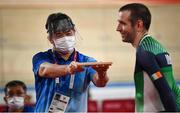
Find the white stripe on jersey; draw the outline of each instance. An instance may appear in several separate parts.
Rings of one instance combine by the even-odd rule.
[[[144,112],[150,112],[154,111],[152,112],[160,111],[164,111],[164,109],[163,105],[161,101],[157,90],[152,82],[152,81],[149,76],[145,71],[143,71],[144,81]]]

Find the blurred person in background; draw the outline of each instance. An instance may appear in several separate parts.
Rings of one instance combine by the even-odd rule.
[[[26,103],[27,101],[28,98],[29,100],[29,95],[27,95],[27,88],[25,84],[21,81],[17,80],[15,80],[8,82],[5,86],[4,90],[5,94],[4,101],[5,101],[7,105],[7,109],[3,112],[33,112],[34,108],[33,106],[28,103]]]
[[[118,24],[117,28],[116,30],[121,34],[123,43],[124,42],[131,43],[134,48],[136,48],[136,62],[134,74],[134,78],[136,91],[135,99],[136,107],[136,111],[139,112],[143,112],[147,111],[151,112],[166,111],[180,111],[180,89],[179,89],[173,76],[173,72],[171,59],[169,54],[165,48],[154,38],[150,35],[148,33],[151,21],[151,14],[149,10],[145,5],[138,3],[132,3],[123,6],[119,9]]]
[[[87,55],[82,54],[75,49],[76,37],[76,32],[75,26],[71,19],[68,15],[61,13],[54,13],[49,15],[45,26],[47,30],[48,35],[48,39],[54,48],[48,50],[44,52],[40,52],[33,56],[33,70],[35,78],[36,98],[36,105],[35,112],[87,112],[88,88],[91,81],[98,87],[104,87],[108,81],[109,77],[108,79],[106,72],[110,65],[102,65],[91,67],[86,67],[77,64],[80,62],[97,62],[94,58],[86,56]]]

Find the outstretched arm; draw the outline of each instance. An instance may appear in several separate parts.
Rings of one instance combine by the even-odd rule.
[[[42,77],[55,78],[61,75],[61,76],[65,75],[69,73],[69,69],[68,65],[63,65],[53,64],[46,62],[45,62],[40,65],[38,73],[40,77],[41,76]]]
[[[39,73],[39,76],[44,77],[51,78],[55,78],[60,76],[64,76],[68,74],[72,74],[76,72],[79,72],[83,70],[81,66],[77,66],[74,61],[72,62],[68,65],[63,65],[53,64],[46,62],[45,62],[40,65],[38,73]]]

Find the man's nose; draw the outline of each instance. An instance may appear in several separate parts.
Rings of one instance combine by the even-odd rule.
[[[122,28],[119,24],[116,29],[116,31],[121,32],[122,30]]]

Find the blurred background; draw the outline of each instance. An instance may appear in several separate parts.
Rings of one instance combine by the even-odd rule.
[[[47,39],[47,35],[45,27],[46,20],[49,14],[57,12],[61,12],[65,13],[71,17],[81,37],[77,41],[76,49],[82,53],[93,57],[99,61],[112,61],[113,64],[108,71],[108,73],[110,80],[106,88],[97,88],[91,85],[90,90],[90,111],[112,111],[109,109],[121,111],[123,106],[127,104],[127,111],[133,111],[134,107],[134,90],[133,77],[135,61],[135,49],[129,44],[123,43],[121,40],[121,35],[117,32],[116,32],[118,13],[119,8],[126,3],[137,2],[143,3],[148,6],[152,14],[152,21],[149,33],[162,43],[167,49],[171,55],[174,69],[174,76],[179,84],[180,78],[180,31],[180,0],[174,0],[169,1],[165,0],[124,0],[0,0],[0,105],[4,104],[4,99],[3,101],[4,94],[3,90],[6,83],[12,80],[22,80],[28,87],[28,92],[31,97],[31,102],[35,103],[34,80],[34,76],[32,70],[32,56],[38,52],[47,50],[48,48],[52,48],[52,46]]]

